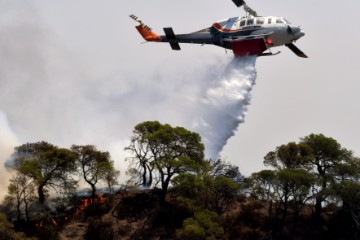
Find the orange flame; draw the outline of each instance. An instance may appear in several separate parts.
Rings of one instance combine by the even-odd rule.
[[[99,197],[100,203],[101,203],[105,202],[105,198],[100,194],[98,194],[98,199]]]
[[[90,198],[92,197],[87,198],[83,198],[81,201],[81,203],[77,208],[75,215],[78,215],[82,213],[87,207],[93,203],[101,203],[105,202],[106,199],[100,194],[97,195],[98,198],[96,199]]]
[[[81,204],[79,205],[75,214],[78,215],[84,211],[86,207],[92,203],[92,199],[90,198],[85,198],[81,200]]]
[[[43,227],[43,223],[41,221],[40,223],[36,223],[35,226],[38,230],[42,228]]]

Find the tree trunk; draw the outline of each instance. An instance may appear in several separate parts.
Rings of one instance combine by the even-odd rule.
[[[282,225],[283,227],[286,221],[286,219],[288,208],[288,201],[286,198],[284,202],[284,207],[282,215]]]
[[[38,200],[40,204],[44,204],[45,200],[44,188],[44,185],[39,185],[38,190]]]
[[[20,221],[21,215],[21,202],[18,198],[17,200],[17,220]]]
[[[315,209],[314,216],[316,220],[319,220],[321,218],[322,206],[322,197],[317,196],[316,198]]]
[[[286,219],[288,208],[288,201],[287,190],[284,198],[283,209],[281,221],[280,232],[281,235],[283,231],[285,225]]]
[[[109,193],[112,194],[113,192],[112,187],[112,183],[111,185],[110,181],[107,182],[108,184]]]
[[[27,223],[29,220],[29,208],[28,204],[29,204],[27,200],[25,199],[24,198],[25,210],[25,215]]]
[[[165,202],[165,200],[168,188],[170,182],[171,176],[167,176],[167,178],[163,181],[162,182],[162,189],[161,189],[159,201],[162,206]]]
[[[271,198],[270,200],[267,201],[269,201],[268,214],[269,219],[272,219],[273,217],[273,202]]]
[[[89,183],[90,184],[92,189],[91,196],[92,199],[95,199],[96,195],[96,188],[95,184]]]
[[[145,163],[142,164],[143,169],[142,180],[142,185],[144,186],[148,186],[147,177],[147,167]]]
[[[149,185],[149,188],[152,184],[153,179],[152,175],[152,171],[150,167],[150,166],[147,165],[147,166],[149,173],[149,180],[147,184],[148,187]]]

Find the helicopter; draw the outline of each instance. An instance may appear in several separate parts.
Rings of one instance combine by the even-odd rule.
[[[280,51],[272,53],[270,48],[281,46],[286,46],[299,57],[305,58],[309,57],[297,47],[293,43],[305,35],[305,32],[298,26],[291,24],[286,18],[275,16],[260,16],[246,4],[244,0],[232,0],[237,7],[243,7],[247,16],[239,17],[233,17],[213,23],[210,27],[194,32],[186,34],[175,34],[171,27],[163,28],[165,35],[159,35],[152,31],[150,27],[142,22],[138,17],[133,14],[129,16],[140,24],[135,27],[146,41],[155,42],[168,42],[173,50],[181,50],[179,43],[186,43],[206,45],[206,44],[215,45],[227,49],[232,50],[235,56],[248,56],[252,55],[261,56],[279,55]],[[268,50],[270,52],[264,52]]]

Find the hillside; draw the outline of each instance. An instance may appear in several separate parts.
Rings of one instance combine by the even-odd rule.
[[[84,200],[88,198],[78,199],[78,204],[75,208],[65,211],[53,212],[40,221],[28,223],[15,222],[14,230],[23,231],[32,239],[91,240],[163,239],[299,239],[358,239],[351,220],[349,214],[337,207],[325,208],[320,222],[315,222],[311,206],[306,206],[296,218],[291,208],[284,224],[279,218],[269,218],[268,203],[251,198],[238,197],[227,206],[225,211],[217,217],[210,215],[211,217],[196,218],[197,213],[185,206],[183,201],[179,201],[179,196],[174,190],[170,191],[164,204],[159,204],[157,190],[148,190],[144,191],[120,191],[112,195],[107,195],[93,202]],[[24,234],[11,232],[7,235],[2,232],[0,239],[24,239]]]
[[[194,213],[177,200],[178,195],[174,192],[169,193],[165,205],[160,207],[156,191],[152,190],[147,191],[119,192],[112,196],[107,196],[104,202],[96,205],[86,207],[81,213],[74,216],[57,229],[59,233],[59,238],[63,240],[102,239],[124,240],[129,239],[183,239],[177,230],[183,229],[184,220],[193,217]],[[337,208],[326,208],[322,216],[322,222],[315,222],[312,216],[311,206],[307,206],[296,219],[290,213],[282,230],[278,229],[281,223],[275,219],[269,220],[267,203],[250,198],[239,197],[230,204],[225,212],[221,214],[219,224],[223,230],[221,235],[206,236],[207,239],[311,239],[350,239],[351,228],[348,221],[338,224],[345,219],[344,213]],[[210,232],[213,231],[212,227],[200,222],[193,224]],[[338,229],[349,229],[350,233],[339,236]],[[190,239],[205,239],[194,234]],[[333,229],[328,226],[335,226]]]

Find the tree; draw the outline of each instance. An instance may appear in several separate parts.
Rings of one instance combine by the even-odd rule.
[[[292,168],[285,168],[277,170],[263,170],[253,174],[250,178],[250,189],[252,190],[252,194],[262,200],[267,202],[269,220],[275,221],[277,227],[280,235],[281,233],[287,218],[290,206],[294,215],[294,226],[296,225],[300,211],[309,199],[309,195],[310,189],[314,181],[313,175],[304,169]],[[277,211],[273,211],[274,208]]]
[[[219,215],[229,208],[232,201],[236,198],[238,194],[239,184],[235,182],[230,178],[220,175],[219,176],[215,176],[212,190],[211,195],[213,196],[211,196],[213,200],[213,205],[216,210],[216,211]]]
[[[335,139],[327,137],[322,134],[311,134],[301,139],[299,143],[290,142],[288,144],[277,147],[275,151],[269,152],[264,159],[264,164],[275,168],[277,172],[277,176],[295,177],[304,184],[302,188],[297,189],[306,191],[308,184],[308,180],[313,179],[312,186],[312,196],[315,201],[315,208],[314,217],[320,218],[323,202],[336,198],[340,193],[341,186],[348,181],[353,181],[358,179],[360,175],[360,160],[354,157],[352,152],[342,147]],[[301,179],[299,174],[289,173],[289,170],[302,170],[304,174],[302,177],[306,177],[307,180]],[[281,171],[287,169],[287,174],[280,174]],[[296,179],[284,178],[285,182],[290,180],[293,181]],[[314,177],[306,176],[307,172],[311,173]]]
[[[235,166],[227,162],[220,160],[222,159],[218,159],[216,160],[210,160],[209,163],[211,169],[211,174],[214,176],[220,176],[220,175],[231,179],[234,181],[239,183],[244,181],[245,179],[245,177],[240,173],[239,168],[238,166]]]
[[[133,135],[131,138],[131,142],[129,146],[124,149],[130,152],[133,156],[126,159],[130,161],[131,167],[128,171],[130,173],[135,173],[136,176],[139,172],[139,181],[134,180],[141,185],[145,187],[150,187],[153,183],[153,170],[155,166],[154,164],[151,164],[157,154],[157,150],[152,142],[150,136],[160,129],[162,125],[159,122],[156,121],[152,122],[145,122],[141,124],[136,125],[133,131]]]
[[[252,195],[254,195],[259,198],[259,199],[267,202],[268,206],[268,215],[271,219],[272,218],[273,212],[273,201],[275,200],[274,193],[274,187],[276,175],[276,172],[272,170],[262,170],[262,171],[255,173],[252,174],[250,178],[250,188],[252,192]]]
[[[120,175],[120,171],[115,169],[113,160],[107,163],[107,169],[109,170],[105,171],[103,178],[104,176],[104,180],[107,184],[109,192],[111,195],[113,192],[113,186],[117,184],[118,184],[118,178]]]
[[[282,223],[284,223],[286,218],[290,199],[293,203],[295,216],[296,219],[301,209],[305,204],[308,199],[310,189],[314,180],[313,175],[305,170],[303,169],[296,169],[286,168],[288,169],[283,169],[277,172],[274,186],[276,195],[279,202],[279,207],[283,206],[282,207]]]
[[[74,145],[70,148],[76,155],[76,160],[77,164],[81,171],[80,175],[81,174],[86,183],[88,183],[92,189],[91,194],[92,198],[96,198],[96,185],[100,180],[107,182],[110,189],[112,187],[108,184],[112,184],[115,180],[116,175],[116,171],[114,168],[113,163],[110,159],[110,153],[106,152],[99,151],[95,146],[91,145],[79,146],[81,145]]]
[[[293,142],[288,143],[288,144],[277,147],[275,151],[269,152],[264,158],[264,166],[270,166],[278,170],[286,168],[302,168],[309,169],[309,161],[312,155],[312,150],[308,145],[304,144],[297,144]]]
[[[38,199],[41,204],[45,202],[46,197],[45,193],[47,189],[52,188],[57,191],[58,190],[69,192],[74,191],[77,183],[72,177],[72,174],[76,171],[75,158],[76,157],[69,149],[59,148],[47,142],[37,142],[35,143],[28,143],[15,148],[15,151],[13,155],[14,159],[14,164],[13,168],[18,171],[34,180],[37,187]]]
[[[205,164],[201,166],[201,170],[196,173],[182,173],[176,176],[172,181],[174,188],[179,195],[179,200],[186,204],[188,208],[194,211],[197,211],[205,209],[215,211],[219,214],[222,213],[230,207],[232,202],[239,196],[240,183],[236,180],[239,178],[227,177],[221,174],[217,175],[214,175],[214,169],[210,166],[209,162],[205,162]],[[224,163],[219,164],[224,166]]]
[[[351,151],[344,148],[333,138],[327,137],[322,134],[311,134],[301,139],[300,143],[308,145],[311,149],[311,158],[308,159],[317,178],[316,184],[314,189],[315,205],[315,217],[320,218],[322,207],[322,203],[334,194],[334,185],[338,177],[342,177],[349,175],[355,177],[358,175],[358,171],[351,173],[352,169],[345,166],[351,166],[356,159]]]
[[[125,149],[130,151],[134,155],[132,159],[132,163],[140,167],[143,181],[142,180],[143,185],[148,186],[152,183],[152,173],[153,169],[156,169],[156,173],[161,184],[160,202],[164,202],[167,191],[172,177],[180,173],[197,171],[204,162],[204,146],[201,142],[201,138],[199,134],[187,130],[181,127],[172,127],[168,124],[161,124],[156,121],[147,121],[139,124],[135,126],[134,135],[131,139],[130,145]]]
[[[33,181],[27,176],[17,171],[17,174],[10,179],[10,183],[8,187],[8,194],[5,198],[6,203],[10,205],[14,205],[16,209],[17,220],[20,221],[23,215],[25,215],[25,220],[29,222],[29,209],[32,203],[35,199],[35,195],[36,187]]]
[[[301,173],[304,173],[308,179],[312,179],[307,174],[305,170],[309,170],[311,166],[309,162],[312,153],[311,149],[308,145],[300,143],[290,142],[290,143],[279,146],[275,150],[268,153],[264,158],[264,165],[273,167],[276,171],[266,170],[253,174],[252,179],[255,184],[253,188],[255,194],[269,202],[269,216],[272,216],[272,200],[268,200],[270,197],[279,202],[277,213],[281,208],[283,213],[282,218],[283,223],[287,214],[288,205],[289,199],[295,202],[295,208],[300,208],[300,204],[296,199],[299,195],[294,188],[296,185],[302,193],[308,194],[309,190],[308,187],[309,183],[301,180]]]
[[[346,182],[341,190],[341,194],[342,200],[344,204],[344,210],[349,211],[354,222],[356,227],[357,232],[360,232],[360,183],[358,182]]]

